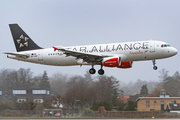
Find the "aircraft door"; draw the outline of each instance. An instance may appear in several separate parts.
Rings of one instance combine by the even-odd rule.
[[[150,42],[150,46],[149,44],[150,49],[150,53],[154,53],[155,51],[155,42]]]
[[[39,50],[38,53],[38,61],[42,61],[43,59],[43,50]]]

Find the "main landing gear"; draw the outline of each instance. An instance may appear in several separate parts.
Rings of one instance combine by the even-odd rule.
[[[157,68],[159,67],[155,66],[156,62],[155,58],[153,61],[152,59],[153,65],[153,69],[156,70],[157,70]]]
[[[95,74],[96,72],[96,70],[94,68],[94,64],[92,64],[92,67],[89,71],[90,74]],[[101,64],[101,69],[98,70],[99,75],[103,75],[104,74],[104,70],[102,68],[103,66]]]
[[[92,67],[89,71],[90,74],[95,74],[96,72],[97,71],[93,68]]]
[[[103,65],[101,65],[101,69],[99,70],[98,71],[99,75],[103,75],[104,74],[104,70],[102,69]]]
[[[90,74],[95,74],[96,72],[96,70],[94,68],[95,63],[93,61],[92,63],[92,67],[89,71]]]

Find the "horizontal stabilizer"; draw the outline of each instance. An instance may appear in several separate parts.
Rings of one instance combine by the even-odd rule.
[[[5,54],[12,55],[18,57],[24,58],[25,59],[29,57],[29,55],[23,54],[11,53],[3,53]]]

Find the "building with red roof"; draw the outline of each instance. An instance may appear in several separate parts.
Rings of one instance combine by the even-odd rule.
[[[140,97],[136,100],[137,102],[137,110],[140,111],[158,111],[165,110],[167,105],[170,103],[180,103],[180,97],[173,97],[163,88],[157,88],[157,89],[145,97]]]

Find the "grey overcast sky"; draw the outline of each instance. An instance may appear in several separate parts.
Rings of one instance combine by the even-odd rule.
[[[54,73],[59,72],[63,74],[74,75],[84,75],[86,70],[90,70],[91,66],[76,66],[64,67],[50,66],[28,63],[18,61],[6,58],[6,55],[2,52],[14,52],[16,51],[10,31],[8,24],[15,23],[19,24],[26,33],[40,46],[44,48],[56,45],[68,46],[79,45],[124,42],[136,41],[151,40],[149,39],[163,41],[168,43],[179,50],[180,42],[180,0],[0,0],[0,69],[5,68],[9,69],[30,68],[34,75],[42,74],[45,69],[50,77]],[[138,79],[150,81],[149,80],[158,81],[159,70],[164,69],[168,70],[170,75],[173,75],[176,71],[180,71],[180,55],[178,54],[175,56],[167,59],[157,60],[158,71],[154,71],[153,68],[152,61],[134,62],[133,64],[133,68],[129,69],[108,68],[104,66],[105,73],[109,76],[111,75],[124,82],[134,81]],[[98,70],[101,66],[94,66]]]

